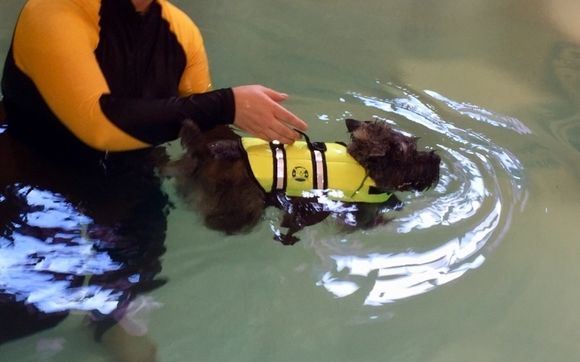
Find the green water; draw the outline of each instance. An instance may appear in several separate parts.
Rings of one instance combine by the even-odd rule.
[[[580,27],[577,20],[580,4],[563,0],[318,1],[175,1],[200,25],[208,49],[215,87],[259,82],[291,94],[286,106],[309,122],[311,139],[347,140],[342,120],[347,116],[362,119],[374,117],[393,121],[397,129],[422,137],[420,143],[437,149],[443,160],[442,178],[439,187],[424,194],[401,195],[407,206],[390,225],[369,232],[338,235],[329,224],[313,226],[300,234],[302,241],[293,247],[283,247],[271,239],[277,216],[268,214],[264,223],[248,235],[226,237],[203,228],[195,215],[178,202],[170,215],[162,273],[171,282],[148,295],[163,306],[152,312],[147,326],[162,361],[579,361],[580,297],[580,110]],[[55,328],[0,347],[0,361],[107,361],[110,357],[101,345],[94,343],[76,315]],[[23,1],[3,0],[0,4],[0,56],[5,57],[15,19]],[[38,347],[42,340],[56,341],[53,350]],[[163,187],[173,195],[173,184],[168,180]],[[180,149],[174,144],[171,149],[176,156]]]

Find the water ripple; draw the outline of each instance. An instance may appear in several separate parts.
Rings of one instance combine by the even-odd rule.
[[[361,102],[366,111],[371,110],[374,117],[387,121],[400,131],[410,134],[409,128],[421,132],[425,145],[434,144],[442,159],[441,180],[435,188],[425,193],[412,193],[401,195],[406,205],[405,210],[384,228],[346,237],[312,235],[309,245],[316,250],[326,268],[316,283],[337,298],[360,296],[365,306],[380,306],[424,293],[455,280],[484,263],[489,252],[497,246],[509,228],[514,211],[523,209],[527,195],[524,169],[519,159],[509,150],[495,143],[493,139],[468,127],[470,122],[482,123],[497,132],[513,132],[515,137],[526,137],[532,131],[516,118],[499,115],[472,104],[457,102],[434,91],[417,92],[391,85],[390,92],[398,95],[385,99],[354,92],[348,93],[346,104],[356,108]]]

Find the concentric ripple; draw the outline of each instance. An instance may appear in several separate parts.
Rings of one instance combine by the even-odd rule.
[[[526,197],[525,177],[522,163],[508,150],[483,133],[472,130],[476,122],[479,129],[488,127],[495,132],[508,132],[515,137],[526,137],[532,131],[516,118],[499,115],[475,105],[455,101],[434,91],[417,92],[390,85],[389,92],[396,95],[385,99],[353,92],[340,100],[353,108],[362,106],[366,112],[371,111],[375,117],[390,122],[397,130],[421,136],[421,146],[433,146],[442,158],[441,180],[435,188],[425,193],[400,195],[406,205],[404,210],[393,215],[395,219],[387,226],[367,232],[362,232],[344,236],[322,236],[314,230],[308,237],[309,244],[322,259],[323,267],[317,285],[325,289],[337,298],[355,298],[367,306],[378,306],[427,292],[457,279],[486,262],[487,256],[503,238],[510,225],[513,213],[524,208]],[[356,116],[357,111],[345,112]]]

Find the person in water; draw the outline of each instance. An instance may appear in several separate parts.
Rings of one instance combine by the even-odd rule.
[[[20,14],[2,76],[2,88],[5,119],[0,121],[0,259],[9,262],[0,280],[0,344],[57,325],[72,309],[89,311],[98,338],[119,340],[128,311],[138,293],[153,289],[165,282],[157,277],[161,269],[159,258],[163,253],[169,203],[154,169],[159,159],[164,157],[156,146],[175,139],[184,120],[192,120],[205,131],[219,124],[232,124],[258,137],[290,143],[300,136],[293,128],[305,130],[306,124],[280,104],[288,96],[259,85],[252,85],[212,90],[207,59],[201,34],[190,18],[166,0],[28,0]],[[142,353],[154,358],[146,347]],[[96,155],[98,162],[86,162]],[[61,256],[71,262],[62,265]],[[88,247],[92,253],[82,252]]]
[[[293,128],[305,131],[307,124],[281,105],[288,96],[257,84],[212,90],[206,53],[200,31],[188,16],[166,0],[28,0],[20,14],[6,61],[2,81],[2,90],[7,121],[13,132],[36,143],[73,147],[83,145],[99,151],[127,151],[145,148],[176,139],[184,119],[192,119],[203,131],[219,124],[231,124],[260,138],[290,143],[301,137]]]
[[[70,311],[84,312],[97,340],[109,346],[132,353],[133,357],[119,360],[150,360],[136,358],[136,354],[149,354],[155,346],[147,336],[145,324],[132,316],[142,301],[151,300],[144,293],[165,284],[166,280],[159,276],[162,266],[160,258],[165,251],[165,238],[170,204],[155,170],[155,156],[164,152],[162,148],[154,148],[155,152],[124,152],[106,160],[106,166],[98,162],[70,162],[48,153],[39,152],[7,130],[0,128],[0,262],[0,345],[54,327],[67,317]],[[141,346],[134,350],[118,347],[135,343]]]

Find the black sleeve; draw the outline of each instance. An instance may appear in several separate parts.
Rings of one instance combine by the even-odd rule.
[[[176,139],[184,119],[192,119],[204,131],[208,130],[219,124],[233,124],[235,113],[235,105],[233,92],[230,87],[209,92],[183,97],[175,97],[163,99],[131,99],[119,98],[106,93],[100,99],[100,104],[105,116],[125,132],[144,142],[155,145]]]

